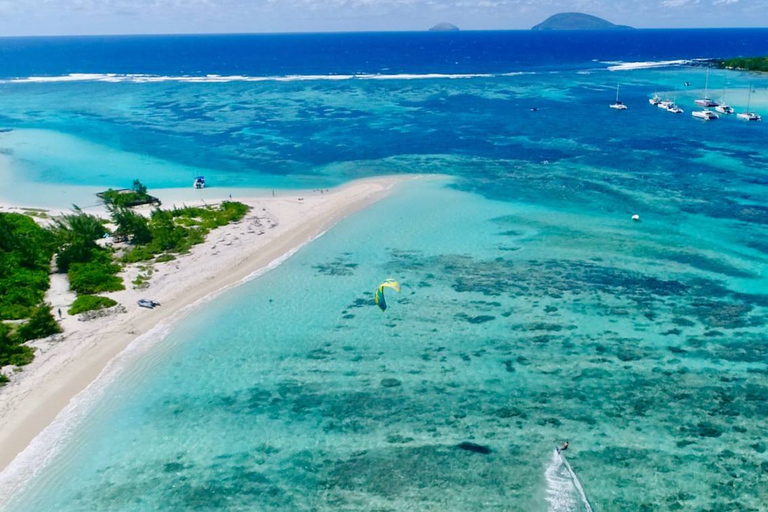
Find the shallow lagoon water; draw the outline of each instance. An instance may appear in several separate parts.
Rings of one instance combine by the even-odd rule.
[[[440,180],[406,185],[400,193],[341,223],[281,266],[196,311],[156,347],[128,365],[48,467],[15,500],[9,510],[143,510],[148,509],[315,510],[583,510],[575,488],[550,479],[554,445],[564,438],[572,441],[568,456],[595,510],[724,509],[759,510],[766,498],[764,426],[766,407],[764,321],[768,299],[739,286],[753,263],[747,258],[740,267],[721,257],[687,261],[660,243],[682,236],[675,227],[651,220],[638,224],[608,216],[590,220],[539,206],[488,200]],[[399,279],[404,287],[383,314],[372,303],[372,290],[384,276]],[[490,448],[488,455],[456,448],[465,440]],[[557,501],[547,501],[554,484]]]

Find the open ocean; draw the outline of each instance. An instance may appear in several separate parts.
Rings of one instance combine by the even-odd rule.
[[[308,188],[334,186],[359,177],[405,173],[448,175],[405,185],[391,197],[341,223],[266,275],[222,294],[170,329],[154,333],[132,346],[130,358],[78,398],[75,404],[0,480],[0,509],[15,511],[251,510],[256,511],[758,511],[768,510],[768,272],[768,125],[724,118],[709,124],[692,119],[693,100],[704,95],[706,69],[668,61],[768,54],[768,29],[564,33],[498,32],[45,38],[0,38],[0,200],[55,206],[93,202],[93,189],[128,186],[137,177],[151,188],[186,187],[201,173],[213,187]],[[768,116],[768,76],[712,69],[708,94],[743,111],[751,94],[751,109]],[[387,276],[404,285],[383,315],[372,303],[372,291]],[[674,99],[686,112],[673,116],[647,103],[654,93]],[[457,449],[464,440],[487,446],[490,454]],[[568,464],[553,451],[562,439],[570,441]],[[627,112],[610,110],[619,83]]]

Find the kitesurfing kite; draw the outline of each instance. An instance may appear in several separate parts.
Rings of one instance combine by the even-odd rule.
[[[400,284],[396,281],[392,279],[388,279],[379,285],[375,294],[375,302],[383,312],[387,309],[387,305],[385,299],[384,288],[390,288],[394,290],[399,293],[400,291]]]

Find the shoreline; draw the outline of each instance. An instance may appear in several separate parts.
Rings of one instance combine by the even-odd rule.
[[[232,198],[253,207],[242,221],[219,228],[211,232],[204,243],[193,247],[191,252],[169,262],[152,264],[156,269],[146,290],[132,289],[130,281],[138,272],[135,264],[121,274],[127,282],[127,290],[107,294],[125,307],[127,311],[87,321],[67,316],[61,321],[64,334],[30,343],[37,348],[34,361],[11,377],[11,382],[0,389],[0,475],[48,427],[77,395],[97,380],[111,362],[136,340],[162,324],[171,325],[184,317],[196,303],[242,283],[257,272],[268,270],[272,263],[288,256],[348,216],[362,210],[389,195],[395,186],[421,176],[407,175],[357,180],[324,193],[282,191],[278,197]],[[151,297],[164,305],[152,310],[139,308],[136,304],[137,297]],[[0,211],[14,211],[35,208],[0,205]],[[186,204],[196,204],[192,197]],[[218,199],[206,198],[211,204]]]

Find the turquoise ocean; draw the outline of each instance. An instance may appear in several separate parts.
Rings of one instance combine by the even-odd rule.
[[[381,47],[344,68],[323,72],[321,59],[301,73],[300,58],[262,74],[230,66],[162,70],[123,63],[119,70],[87,58],[60,70],[16,68],[0,74],[0,200],[61,207],[73,198],[87,207],[95,189],[125,186],[138,177],[152,188],[189,187],[195,174],[205,174],[211,186],[297,189],[335,186],[360,177],[409,173],[436,176],[400,185],[391,196],[342,222],[261,276],[206,301],[172,325],[162,327],[135,343],[1,478],[0,507],[10,511],[170,510],[469,511],[767,510],[768,496],[768,340],[765,335],[768,306],[768,128],[726,117],[712,123],[698,122],[689,114],[707,84],[709,96],[768,115],[768,77],[650,61],[714,56],[662,44],[673,32],[641,35],[656,43],[606,54],[593,50],[540,62],[516,61],[487,41],[456,40],[448,60],[419,68],[389,64]],[[373,303],[373,289],[386,277],[403,284],[383,314]],[[673,99],[687,111],[677,117],[648,104],[653,93]],[[609,109],[620,83],[624,113]],[[568,439],[567,463],[553,448]],[[6,52],[32,52],[24,40]],[[488,51],[464,55],[460,44]],[[430,42],[444,51],[449,38]],[[768,51],[753,42],[745,51]],[[462,450],[461,442],[484,447]]]

